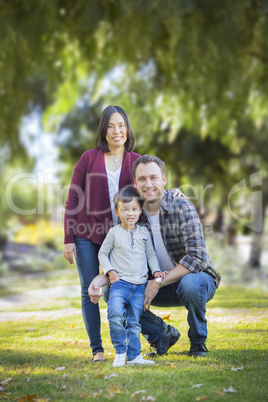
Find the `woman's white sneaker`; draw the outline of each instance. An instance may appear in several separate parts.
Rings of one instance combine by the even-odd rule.
[[[127,362],[128,365],[132,365],[136,364],[143,365],[151,365],[155,364],[155,362],[151,360],[149,360],[143,359],[142,355],[141,354],[139,355],[132,360]]]
[[[121,354],[116,354],[115,358],[113,362],[113,367],[118,367],[125,366],[126,364],[126,352]]]

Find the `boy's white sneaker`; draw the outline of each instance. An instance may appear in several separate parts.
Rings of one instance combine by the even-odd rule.
[[[142,355],[141,354],[137,356],[132,360],[128,361],[127,364],[132,365],[136,364],[143,365],[151,365],[155,364],[155,362],[151,360],[149,360],[143,359]]]
[[[113,367],[118,367],[125,366],[126,364],[126,352],[121,354],[116,354],[115,358],[113,362]]]

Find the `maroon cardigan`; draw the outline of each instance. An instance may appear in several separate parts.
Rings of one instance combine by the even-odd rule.
[[[65,237],[64,244],[74,243],[74,236],[90,240],[98,244],[102,243],[108,231],[112,225],[112,219],[107,176],[106,172],[104,154],[101,149],[93,149],[83,153],[74,170],[72,179],[65,208],[64,225]],[[123,157],[121,173],[119,181],[119,190],[125,186],[133,184],[132,166],[134,162],[140,155],[133,152],[126,152]]]

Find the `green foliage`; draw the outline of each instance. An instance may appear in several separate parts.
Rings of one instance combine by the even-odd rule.
[[[1,1],[0,14],[2,43],[0,68],[1,114],[0,129],[3,134],[2,141],[10,141],[12,147],[18,146],[17,131],[22,116],[26,111],[30,101],[45,106],[56,102],[59,113],[67,113],[78,97],[82,81],[86,82],[92,73],[97,81],[117,65],[126,65],[133,74],[128,78],[135,81],[135,74],[151,62],[154,70],[150,80],[153,96],[163,95],[168,104],[173,103],[175,108],[170,114],[172,120],[171,139],[179,127],[219,139],[227,146],[233,145],[237,124],[246,115],[259,122],[267,117],[267,43],[268,31],[266,1],[213,2],[209,1],[168,1],[158,0],[143,2],[138,0],[124,1],[95,1],[78,0],[74,3],[70,0],[64,2],[36,0],[23,1]],[[177,116],[176,109],[180,109],[181,122]],[[134,101],[130,108],[137,109]]]

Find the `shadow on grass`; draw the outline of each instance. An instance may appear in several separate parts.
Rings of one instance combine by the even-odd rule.
[[[69,369],[82,367],[84,366],[88,368],[90,366],[93,371],[98,368],[107,367],[112,361],[112,359],[105,364],[98,365],[91,363],[91,357],[87,356],[84,357],[63,355],[60,350],[58,352],[46,353],[35,351],[16,351],[7,348],[2,350],[0,361],[0,364],[6,368],[14,368],[21,369],[27,361],[28,366],[31,370],[42,367],[46,367],[53,369],[57,367],[64,366]],[[268,358],[268,353],[266,349],[244,349],[240,350],[218,349],[211,349],[205,357],[196,358],[187,356],[188,350],[180,352],[171,352],[167,355],[154,358],[155,362],[164,364],[167,362],[181,364],[181,358],[187,357],[187,360],[183,359],[183,363],[191,363],[210,365],[213,363],[222,367],[237,364],[250,364],[251,367],[259,364],[256,363],[264,364],[264,359]],[[63,349],[66,353],[66,348]]]

